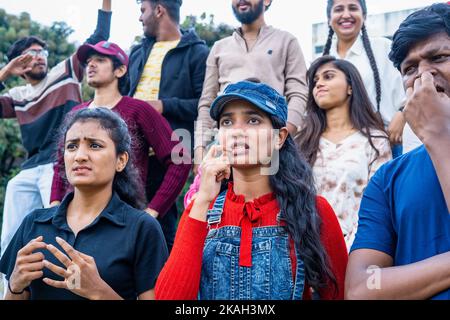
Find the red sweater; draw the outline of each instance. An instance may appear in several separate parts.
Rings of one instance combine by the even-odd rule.
[[[207,223],[188,217],[194,201],[185,211],[181,219],[171,254],[160,274],[155,288],[156,300],[197,300],[200,284],[201,270],[203,254],[203,248],[208,232]],[[322,221],[321,237],[322,243],[328,255],[331,269],[337,281],[338,289],[337,296],[332,288],[325,288],[319,292],[321,299],[344,299],[344,284],[348,255],[342,232],[334,211],[325,199],[317,196],[317,209]],[[232,184],[230,184],[221,221],[219,227],[230,226],[242,226],[242,232],[240,264],[244,265],[250,261],[242,254],[242,250],[248,240],[244,239],[245,229],[249,224],[243,220],[250,220],[245,212],[254,209],[262,213],[258,220],[250,223],[250,227],[277,226],[276,218],[280,210],[274,194],[265,195],[251,202],[245,203],[245,197],[234,194]],[[311,299],[311,288],[306,284],[303,297],[306,301]],[[294,271],[296,264],[294,249],[291,240],[291,259]]]
[[[179,143],[171,141],[172,131],[167,121],[159,114],[146,102],[128,97],[123,97],[119,102],[112,110],[119,114],[127,123],[133,143],[132,146],[133,150],[134,164],[137,168],[141,176],[143,185],[145,185],[148,173],[148,161],[149,147],[152,147],[158,159],[167,169],[164,179],[156,194],[148,205],[148,207],[157,211],[162,218],[173,204],[180,193],[188,177],[191,166],[190,164],[182,164],[176,165],[172,162],[171,155],[173,148]],[[60,168],[56,164],[54,171],[50,201],[61,201],[69,188],[61,177]],[[88,107],[92,101],[89,101],[73,108],[72,112]],[[58,162],[62,160],[63,155],[58,153]]]

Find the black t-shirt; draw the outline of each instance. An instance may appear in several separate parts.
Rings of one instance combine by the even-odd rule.
[[[78,233],[76,237],[67,224],[66,215],[68,205],[73,198],[73,193],[67,195],[59,207],[35,210],[26,217],[11,242],[0,261],[0,272],[4,273],[8,281],[14,268],[18,251],[32,240],[40,236],[44,237],[44,242],[53,245],[63,252],[65,251],[56,243],[56,237],[60,237],[69,243],[74,249],[94,258],[101,278],[118,294],[125,300],[136,300],[139,295],[154,288],[157,277],[168,257],[168,251],[161,228],[158,222],[147,213],[133,208],[121,200],[117,194],[113,195],[108,205],[98,217],[88,226]],[[59,289],[46,285],[41,278],[32,282],[29,288],[31,300],[77,300],[82,298],[65,289]],[[39,250],[45,255],[45,259],[59,266],[64,267],[48,250]],[[44,267],[44,277],[57,280],[63,279]]]

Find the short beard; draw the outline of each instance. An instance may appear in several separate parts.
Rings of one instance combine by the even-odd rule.
[[[147,29],[144,33],[145,37],[149,38],[153,38],[157,37],[158,30],[158,25],[156,21],[156,17],[153,15],[152,14],[151,21],[149,21],[149,26],[148,24],[146,29]]]
[[[240,13],[237,8],[237,7],[232,6],[233,12],[237,20],[242,24],[251,24],[255,21],[262,15],[265,10],[264,4],[264,0],[260,0],[260,2],[256,5],[255,9],[251,8],[250,9],[249,11],[244,13]]]
[[[48,74],[48,70],[47,70],[40,72],[36,73],[30,72],[26,73],[26,76],[31,79],[37,81],[41,81],[46,78],[47,74]]]

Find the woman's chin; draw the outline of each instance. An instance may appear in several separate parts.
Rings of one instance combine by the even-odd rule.
[[[92,179],[88,179],[78,178],[71,181],[70,180],[70,184],[74,187],[72,188],[83,189],[90,189],[98,186],[98,183],[96,181],[92,181]]]

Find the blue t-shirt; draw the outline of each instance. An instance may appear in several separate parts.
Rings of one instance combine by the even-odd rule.
[[[351,251],[359,249],[371,249],[383,252],[391,256],[394,261],[394,266],[400,266],[414,263],[450,251],[450,216],[439,181],[430,157],[424,146],[422,146],[386,164],[374,175],[366,189],[361,204],[359,214],[359,223],[355,241],[352,247]],[[450,288],[431,298],[433,299],[450,299]]]
[[[5,274],[8,281],[13,271],[18,251],[35,238],[43,236],[45,243],[51,244],[65,253],[56,241],[57,236],[65,240],[76,250],[94,258],[101,278],[120,296],[126,300],[136,300],[139,295],[154,288],[157,277],[168,257],[168,252],[165,240],[160,226],[156,219],[144,212],[133,208],[121,200],[117,194],[113,195],[108,205],[98,217],[88,226],[79,232],[76,237],[67,223],[66,215],[68,206],[73,198],[73,193],[67,195],[59,207],[35,210],[26,217],[14,237],[0,261],[0,272]],[[33,280],[28,290],[32,300],[78,300],[83,298],[67,290],[55,288],[47,285],[41,279]],[[59,266],[64,267],[48,250],[36,250],[45,254],[45,259]],[[64,280],[44,267],[44,277],[56,280]]]

